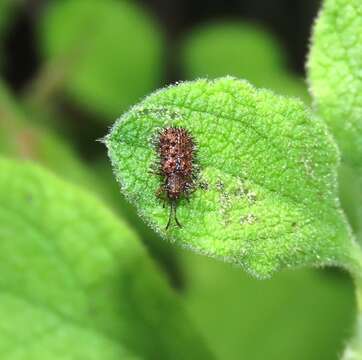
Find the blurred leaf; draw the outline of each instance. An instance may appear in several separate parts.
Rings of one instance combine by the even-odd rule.
[[[300,97],[304,100],[309,100],[305,85],[302,80],[287,71],[285,55],[278,42],[274,37],[257,25],[240,22],[225,21],[205,24],[191,32],[186,38],[182,47],[182,62],[187,78],[192,79],[203,77],[215,78],[228,75],[246,79],[259,87],[266,87],[272,89],[280,94]]]
[[[327,122],[337,141],[342,152],[342,165],[340,172],[341,201],[356,234],[360,241],[362,241],[362,212],[361,205],[362,177],[362,122],[361,118],[362,104],[362,80],[361,76],[362,62],[362,3],[358,0],[326,0],[315,26],[312,39],[312,45],[308,63],[308,74],[312,92],[315,102],[316,111]]]
[[[185,296],[185,300],[189,310],[219,359],[261,359],[326,360],[337,359],[347,338],[350,334],[354,316],[353,305],[354,292],[351,282],[339,273],[304,270],[283,272],[267,282],[259,282],[248,277],[240,271],[229,266],[191,253],[183,252],[181,264],[184,272],[184,282],[187,286]],[[248,79],[258,86],[272,89],[281,94],[298,96],[309,102],[306,85],[288,71],[285,53],[276,40],[266,30],[256,26],[238,21],[237,23],[225,22],[206,24],[191,32],[184,41],[181,52],[185,71],[188,78],[204,76],[215,77],[229,74]],[[261,338],[264,346],[259,346]]]
[[[329,125],[335,136],[342,150],[342,157],[348,164],[361,170],[362,166],[362,123],[361,119],[362,103],[362,20],[362,3],[358,0],[326,0],[315,26],[312,41],[312,45],[308,65],[311,88],[315,101],[316,109]]]
[[[271,360],[289,359],[298,360],[338,360],[347,338],[352,334],[353,319],[355,314],[353,285],[347,274],[341,274],[334,269],[322,273],[315,270],[286,271],[276,275],[273,279],[261,282],[248,277],[243,273],[227,264],[216,262],[211,259],[185,252],[183,258],[187,288],[185,294],[186,302],[191,315],[205,335],[219,359],[238,359]]]
[[[347,216],[356,237],[361,244],[362,241],[362,208],[361,204],[362,194],[362,174],[355,167],[349,166],[344,161],[339,169],[339,196],[341,200],[341,204]]]
[[[362,241],[362,210],[361,206],[362,184],[362,123],[361,119],[362,103],[362,32],[362,3],[358,0],[325,0],[313,31],[312,44],[308,64],[308,73],[311,90],[315,103],[315,110],[328,124],[336,139],[341,150],[342,162],[339,173],[341,202],[356,235],[360,242]],[[362,358],[362,338],[361,315],[359,314],[356,330],[356,335],[348,345],[343,356],[344,360],[356,360]],[[357,299],[361,299],[361,282],[357,278]]]
[[[23,2],[23,0],[1,0],[0,3],[0,39],[3,35],[3,33],[6,29],[8,25],[12,20],[17,7],[18,9]]]
[[[185,83],[158,91],[133,108],[117,121],[106,141],[116,176],[124,193],[136,206],[141,216],[164,236],[192,250],[242,265],[249,272],[260,277],[267,277],[280,268],[304,265],[344,264],[349,262],[354,243],[350,241],[349,229],[340,210],[336,195],[336,170],[338,162],[337,150],[324,125],[311,115],[299,100],[279,97],[267,90],[257,90],[246,82],[227,77],[211,81],[201,80]],[[181,200],[178,207],[178,216],[184,226],[165,229],[169,214],[157,197],[156,192],[161,184],[158,176],[149,176],[149,169],[157,160],[157,154],[150,141],[160,129],[169,126],[185,127],[195,139],[198,149],[200,173],[201,180],[208,185],[208,190],[198,189],[191,197],[190,203]]]
[[[187,74],[192,77],[201,76],[217,77],[228,74],[241,77],[245,77],[243,72],[247,70],[250,77],[247,79],[253,82],[257,82],[263,80],[278,70],[284,70],[286,66],[286,62],[285,55],[279,45],[275,38],[261,28],[253,24],[227,21],[223,22],[207,23],[195,29],[186,37],[183,45],[182,58],[185,69]]]
[[[0,66],[3,65],[5,52],[3,50],[3,42],[4,36],[8,27],[11,23],[13,19],[17,9],[19,8],[23,1],[21,0],[0,0]]]
[[[67,0],[55,2],[47,8],[40,24],[40,34],[42,51],[48,62],[53,64],[53,71],[64,72],[64,86],[67,93],[85,108],[99,113],[105,122],[109,122],[117,116],[131,104],[159,85],[162,75],[162,37],[153,20],[140,8],[130,2],[124,1],[77,1]]]
[[[30,159],[46,167],[61,176],[73,182],[84,185],[93,190],[97,187],[95,177],[85,166],[72,148],[70,144],[61,139],[59,134],[55,135],[52,131],[33,124],[24,113],[2,82],[0,82],[0,153],[9,157],[24,159]]]
[[[167,273],[173,286],[179,289],[183,284],[183,280],[179,264],[177,249],[169,243],[161,240],[159,235],[147,226],[138,215],[134,206],[132,206],[120,192],[118,183],[115,181],[112,170],[108,160],[103,158],[94,163],[93,163],[91,168],[98,176],[102,183],[101,185],[103,190],[102,194],[108,205],[109,204],[135,229],[140,236],[152,255]]]
[[[159,261],[170,276],[174,284],[179,284],[181,281],[173,253],[175,249],[165,242],[160,242],[158,236],[143,223],[126,199],[116,196],[119,192],[118,186],[113,177],[106,157],[102,164],[88,166],[77,154],[70,144],[63,139],[60,134],[53,131],[37,125],[26,115],[12,97],[4,85],[0,81],[0,153],[12,158],[32,160],[44,166],[63,178],[99,194],[122,218],[127,220],[136,230],[150,250],[152,255]]]
[[[124,347],[142,358],[151,359],[209,359],[210,355],[193,329],[175,295],[171,292],[133,233],[124,223],[118,220],[99,201],[83,191],[60,180],[35,165],[17,163],[2,159],[0,163],[0,240],[0,261],[1,279],[0,313],[1,319],[0,353],[2,359],[67,359],[71,358],[106,359],[134,358],[125,354]]]

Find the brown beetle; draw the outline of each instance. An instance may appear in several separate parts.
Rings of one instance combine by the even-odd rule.
[[[182,196],[187,199],[194,188],[194,184],[196,175],[196,168],[194,163],[196,151],[194,141],[186,129],[175,127],[168,127],[160,130],[156,145],[159,158],[159,174],[162,178],[163,183],[157,192],[157,196],[162,197],[166,197],[170,204],[170,213],[168,222],[166,226],[166,231],[170,225],[173,213],[176,224],[180,227],[182,227],[176,216],[176,210],[178,202]]]

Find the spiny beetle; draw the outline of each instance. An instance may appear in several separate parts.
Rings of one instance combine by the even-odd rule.
[[[166,198],[170,205],[170,212],[168,222],[166,226],[166,230],[169,228],[173,214],[176,224],[180,227],[182,227],[176,216],[176,211],[179,200],[183,197],[188,199],[195,187],[195,182],[197,175],[197,168],[195,164],[196,148],[195,143],[192,137],[186,129],[179,127],[168,127],[159,131],[156,143],[156,149],[159,156],[158,173],[161,177],[163,183],[156,193],[158,197]]]

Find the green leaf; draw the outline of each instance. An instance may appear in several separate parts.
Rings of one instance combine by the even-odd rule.
[[[179,258],[177,254],[178,249],[168,242],[162,241],[159,235],[144,223],[138,215],[136,210],[122,194],[120,194],[118,183],[114,181],[114,178],[110,164],[106,156],[99,161],[92,163],[91,170],[98,175],[98,179],[102,181],[101,186],[102,194],[107,203],[114,209],[121,218],[126,220],[129,225],[134,229],[141,238],[149,251],[151,256],[156,260],[161,269],[167,274],[172,285],[179,288],[183,285],[183,279],[179,263]]]
[[[308,111],[300,101],[277,96],[266,90],[257,90],[246,82],[227,77],[212,81],[202,80],[188,82],[159,91],[148,97],[118,120],[106,140],[115,174],[128,198],[136,205],[141,216],[162,235],[192,250],[241,265],[252,274],[261,277],[269,276],[278,269],[301,265],[319,265],[348,263],[354,243],[350,239],[349,229],[340,210],[336,195],[336,170],[338,163],[337,150],[324,125]],[[179,126],[187,129],[194,138],[198,148],[199,180],[206,186],[197,186],[188,203],[184,198],[178,202],[177,216],[184,227],[171,226],[167,231],[165,227],[169,216],[169,209],[164,207],[155,194],[162,183],[158,175],[150,176],[149,169],[157,162],[158,155],[151,143],[159,129],[170,126]]]
[[[126,354],[130,352],[143,359],[168,359],[203,358],[207,359],[211,357],[193,328],[176,296],[172,293],[132,231],[120,221],[97,199],[75,187],[60,180],[35,165],[14,162],[0,159],[0,313],[1,318],[0,335],[0,359],[112,359],[135,358]]]
[[[315,103],[316,112],[327,122],[337,141],[342,153],[342,166],[339,173],[340,183],[340,195],[343,207],[347,215],[355,233],[361,242],[362,234],[362,215],[360,203],[362,184],[362,121],[361,117],[362,103],[362,81],[361,77],[362,61],[362,3],[358,0],[326,0],[314,27],[311,50],[308,63],[308,75],[312,93]]]
[[[10,22],[12,21],[14,13],[21,3],[20,1],[16,0],[1,0],[0,3],[0,38],[2,41],[4,31],[7,27]]]
[[[228,21],[224,22],[207,23],[196,28],[188,34],[183,43],[183,47],[182,56],[185,69],[190,76],[203,76],[218,77],[226,74],[220,74],[220,71],[228,73],[232,75],[243,77],[243,71],[248,71],[251,82],[257,81],[268,76],[273,73],[286,67],[286,62],[285,55],[274,37],[255,24]]]
[[[59,134],[56,135],[53,131],[34,124],[29,115],[25,114],[22,108],[15,100],[4,84],[0,80],[0,153],[8,157],[32,160],[51,170],[66,179],[76,183],[84,185],[93,190],[98,188],[97,182],[94,176],[86,167],[69,143],[63,140]]]
[[[192,317],[202,330],[212,349],[219,359],[279,360],[283,359],[304,360],[338,360],[346,341],[353,330],[355,309],[353,282],[348,274],[340,272],[335,269],[322,270],[308,269],[281,272],[268,281],[260,281],[227,264],[188,252],[183,252],[182,260],[184,265],[186,289],[185,300]]]
[[[15,16],[17,11],[22,4],[22,0],[0,0],[0,68],[2,68],[6,57],[6,53],[4,50],[4,40],[6,32],[11,24]]]
[[[342,150],[342,159],[351,165],[362,169],[362,122],[361,118],[362,102],[362,45],[362,3],[358,0],[325,0],[323,7],[315,26],[312,41],[311,51],[308,64],[309,74],[309,79],[313,96],[315,101],[316,109],[329,125]]]
[[[341,200],[341,204],[348,218],[348,220],[353,230],[354,234],[361,244],[362,240],[362,209],[360,200],[362,199],[362,174],[355,167],[349,166],[344,162],[339,169],[338,183],[339,181],[339,196]]]
[[[67,0],[55,2],[47,7],[39,27],[42,51],[48,62],[58,64],[58,71],[65,71],[64,87],[67,94],[82,105],[87,111],[91,110],[103,115],[103,120],[108,122],[131,104],[159,85],[162,75],[162,52],[163,42],[160,32],[151,18],[143,10],[131,2],[123,1],[75,1]]]
[[[198,323],[214,352],[221,359],[287,359],[330,360],[339,358],[354,323],[353,285],[347,276],[331,271],[312,270],[286,271],[262,283],[221,262],[216,262],[204,257],[189,253],[182,257],[186,288],[186,302],[194,320]],[[308,101],[306,85],[288,70],[285,51],[271,35],[263,29],[247,23],[218,21],[199,26],[188,34],[181,48],[184,73],[190,79],[206,76],[215,77],[230,74],[247,79],[259,87],[271,88],[278,93],[297,96]],[[351,198],[355,199],[356,192],[349,190]],[[277,327],[277,331],[270,331],[271,326]],[[263,346],[259,346],[262,338]]]
[[[266,87],[272,89],[278,94],[297,96],[307,101],[309,100],[305,86],[301,80],[287,70],[287,64],[286,55],[277,40],[261,27],[249,23],[225,21],[205,24],[194,29],[184,40],[181,49],[182,64],[186,77],[190,79],[205,77],[214,78],[229,75],[246,79],[258,87]]]
[[[4,85],[0,81],[0,153],[4,156],[20,159],[28,159],[40,164],[63,178],[76,184],[81,185],[101,196],[118,214],[137,230],[137,232],[150,250],[152,256],[156,257],[171,276],[178,281],[178,273],[174,261],[173,249],[169,244],[159,241],[159,237],[141,221],[133,207],[124,198],[116,197],[119,192],[118,186],[114,181],[109,163],[106,157],[102,158],[102,167],[94,163],[88,166],[81,160],[69,142],[62,138],[60,134],[35,124],[34,117],[24,113],[23,109],[16,102]]]

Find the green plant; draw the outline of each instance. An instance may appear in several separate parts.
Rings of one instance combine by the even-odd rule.
[[[181,62],[187,79],[193,79],[203,77],[215,78],[228,75],[246,79],[258,87],[265,87],[273,90],[280,95],[297,96],[306,101],[310,101],[302,80],[287,70],[287,59],[280,45],[274,37],[264,29],[256,24],[227,21],[215,21],[198,27],[185,37],[181,49]]]
[[[35,165],[0,159],[0,220],[2,225],[0,229],[0,266],[2,275],[0,280],[1,340],[0,354],[3,359],[28,359],[83,358],[92,359],[185,358],[195,354],[199,358],[211,356],[185,319],[185,314],[180,303],[152,262],[136,236],[123,221],[119,220],[96,198],[75,186],[68,184]],[[174,336],[174,342],[162,332],[171,332]]]
[[[361,6],[357,0],[326,0],[316,24],[308,66],[314,106],[311,112],[300,101],[277,96],[266,90],[257,90],[247,82],[228,77],[216,80],[201,80],[181,84],[154,93],[121,117],[106,140],[116,177],[121,184],[123,191],[138,208],[140,215],[165,237],[195,251],[240,265],[257,277],[268,277],[282,268],[335,265],[348,270],[354,278],[359,302],[362,258],[360,247],[356,240],[359,236],[359,216],[361,212],[358,196],[361,160],[360,143],[360,76],[361,62],[360,31],[362,27]],[[198,145],[200,174],[201,181],[208,184],[208,190],[198,189],[189,203],[182,201],[178,204],[178,215],[187,226],[165,230],[168,214],[155,195],[159,182],[159,178],[147,176],[150,166],[157,161],[157,154],[149,141],[159,128],[173,125],[185,127],[193,134]],[[344,359],[357,359],[362,356],[359,329],[345,352]],[[344,213],[338,197],[337,172],[340,180],[340,195]],[[325,121],[337,140],[339,149],[329,133]],[[338,159],[341,150],[342,162]]]
[[[338,47],[330,54],[317,42],[337,43],[330,20],[336,12],[334,2],[327,0],[327,15],[322,14],[310,60],[310,77],[319,106],[312,111],[300,101],[275,95],[296,96],[310,104],[305,84],[288,69],[286,56],[275,38],[255,24],[224,20],[198,26],[181,39],[177,61],[185,80],[206,77],[222,79],[182,83],[151,95],[123,116],[106,139],[117,175],[125,191],[121,196],[102,143],[94,140],[103,136],[111,120],[146,93],[154,90],[166,76],[162,56],[165,46],[161,32],[149,13],[132,1],[86,1],[68,0],[48,2],[37,15],[35,34],[42,61],[36,75],[20,93],[10,91],[4,79],[0,83],[0,359],[201,359],[336,359],[349,335],[353,316],[352,284],[347,274],[334,269],[318,270],[308,268],[275,273],[284,268],[299,268],[303,265],[339,265],[358,275],[360,266],[359,249],[353,237],[359,237],[362,210],[357,201],[360,193],[359,158],[349,147],[348,136],[353,136],[358,149],[358,136],[339,126],[340,118],[352,116],[354,126],[358,126],[358,110],[340,102],[350,77],[358,89],[358,78],[348,72],[359,69],[358,55],[348,71],[341,62],[336,73],[333,67],[340,54]],[[158,128],[173,124],[188,127],[198,144],[199,185],[188,203],[182,199],[177,210],[183,229],[172,227],[165,232],[169,209],[155,196],[161,180],[149,172],[159,156],[150,143]],[[24,1],[0,1],[0,48]],[[345,21],[338,17],[338,25],[345,31],[350,23],[357,28],[358,19],[352,21],[354,1],[345,1]],[[236,267],[172,246],[175,241],[188,248],[233,262]],[[355,53],[352,43],[358,43],[356,28],[345,32],[342,43]],[[325,93],[331,87],[322,82],[334,78],[321,67],[325,62],[334,76],[338,97]],[[345,356],[360,357],[358,337],[350,346]],[[341,164],[337,146],[325,126],[324,119],[335,134],[343,153]],[[274,277],[265,283],[248,276],[238,269],[239,265],[258,277]],[[143,215],[144,223],[124,196],[129,197]],[[5,51],[0,51],[0,66],[8,62]],[[170,242],[160,241],[159,235],[148,227],[149,223]],[[337,191],[348,222],[341,211]],[[257,90],[256,86],[273,90]]]
[[[46,12],[42,18],[38,29],[42,55],[47,64],[38,76],[37,81],[28,91],[29,103],[44,106],[44,98],[48,101],[58,94],[64,94],[74,102],[81,105],[98,114],[98,119],[103,122],[109,122],[139,98],[159,85],[162,77],[162,54],[163,40],[159,30],[153,20],[141,9],[129,1],[77,1],[68,0],[53,3],[46,8]]]
[[[186,304],[215,354],[221,359],[232,359],[241,357],[264,360],[265,358],[272,359],[336,359],[341,352],[352,331],[354,314],[353,285],[346,273],[306,268],[281,273],[266,282],[261,282],[234,268],[225,263],[213,261],[196,254],[184,251],[181,255],[183,268],[186,273]],[[306,85],[287,69],[287,54],[272,36],[259,25],[224,20],[217,22],[207,23],[192,30],[185,37],[181,47],[181,57],[185,75],[189,78],[198,78],[206,75],[218,77],[230,74],[237,77],[248,79],[257,86],[269,88],[278,93],[288,95],[301,96],[309,102]],[[271,334],[270,327],[264,324],[277,324]],[[260,338],[264,339],[263,346],[257,346]],[[270,61],[276,57],[280,61]],[[280,81],[287,78],[288,82]],[[283,339],[282,346],[279,339]]]

